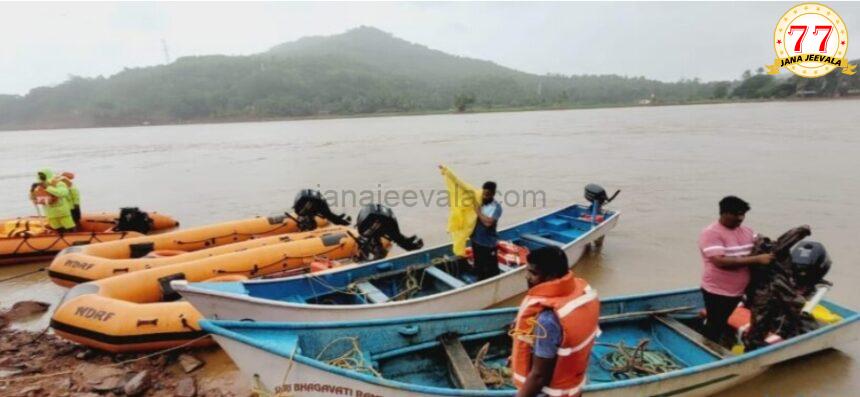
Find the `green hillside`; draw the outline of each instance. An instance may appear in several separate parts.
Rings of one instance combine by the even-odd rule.
[[[24,96],[0,95],[0,129],[79,127],[260,119],[407,112],[439,112],[472,109],[544,108],[635,104],[647,99],[654,103],[680,103],[718,99],[728,96],[738,83],[722,82],[701,83],[696,80],[667,83],[636,77],[632,78],[610,75],[563,76],[527,74],[486,61],[456,56],[408,42],[372,27],[360,27],[335,36],[308,37],[279,45],[266,52],[249,56],[205,56],[183,57],[168,65],[128,69],[109,77],[86,78],[74,77],[56,87],[37,87]],[[743,97],[765,96],[772,93],[756,85],[755,90],[745,90]],[[778,84],[768,80],[766,86]]]

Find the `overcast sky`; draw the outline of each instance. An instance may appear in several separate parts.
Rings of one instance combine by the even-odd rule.
[[[407,40],[450,53],[494,61],[498,64],[533,73],[592,74],[610,73],[646,77],[667,81],[696,77],[706,80],[736,79],[745,69],[754,69],[773,60],[772,33],[778,18],[796,3],[722,3],[231,3],[59,3],[0,3],[0,93],[26,94],[33,87],[58,84],[72,75],[89,77],[111,75],[127,67],[147,66],[165,63],[162,41],[166,42],[171,61],[182,56],[208,54],[252,54],[303,36],[336,34],[360,25],[374,26]],[[860,3],[828,2],[844,19],[850,32],[860,32]],[[849,42],[848,58],[860,58],[859,37]]]

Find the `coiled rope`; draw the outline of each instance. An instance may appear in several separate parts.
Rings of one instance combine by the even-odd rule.
[[[642,338],[635,347],[626,347],[623,341],[616,344],[596,343],[598,345],[610,347],[614,349],[600,357],[599,364],[603,369],[610,372],[615,381],[659,374],[681,369],[680,365],[664,351],[650,350],[646,348],[651,341],[647,338]]]
[[[329,348],[337,343],[342,341],[350,343],[350,348],[346,350],[338,356],[324,361],[326,364],[377,377],[382,379],[382,375],[367,361],[361,351],[358,339],[357,337],[341,337],[333,340],[323,348],[315,359],[322,361],[324,354]]]

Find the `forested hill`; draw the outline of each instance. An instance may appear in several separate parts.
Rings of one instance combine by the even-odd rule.
[[[372,27],[360,27],[335,36],[308,37],[279,45],[266,52],[248,56],[206,56],[184,57],[166,65],[128,69],[109,77],[86,78],[73,77],[58,86],[37,88],[22,96],[0,95],[0,129],[78,127],[261,119],[405,112],[461,111],[469,109],[541,108],[634,104],[641,103],[678,103],[726,98],[739,83],[724,82],[701,83],[695,80],[666,83],[638,77],[632,78],[610,75],[565,76],[527,74],[486,61],[456,56],[408,42]]]

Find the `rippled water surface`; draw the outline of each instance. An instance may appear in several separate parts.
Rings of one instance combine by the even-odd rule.
[[[0,132],[0,184],[6,193],[0,197],[0,219],[35,213],[26,195],[36,169],[45,167],[76,172],[85,210],[109,210],[132,205],[175,215],[187,227],[286,210],[298,189],[307,187],[353,191],[357,195],[412,190],[428,192],[444,187],[435,165],[445,163],[465,179],[477,184],[489,178],[498,182],[501,191],[542,191],[546,200],[505,206],[502,224],[509,224],[582,198],[582,185],[592,181],[623,192],[611,206],[623,212],[621,222],[608,238],[602,253],[584,258],[576,269],[605,296],[695,286],[702,271],[695,244],[699,230],[716,218],[716,202],[726,194],[737,194],[753,204],[746,223],[760,233],[775,236],[798,224],[811,224],[814,238],[825,243],[835,263],[829,277],[836,285],[828,297],[860,310],[860,243],[860,211],[856,206],[860,190],[860,100],[741,104],[323,120],[279,122],[12,132]],[[856,343],[780,365],[754,380],[729,391],[723,396],[853,396],[860,385],[860,343]],[[418,233],[431,245],[445,242],[446,207],[424,206],[420,199],[394,208],[404,231]],[[59,300],[64,290],[51,284],[42,272],[0,284],[0,307],[21,299]],[[207,368],[213,378],[230,377],[230,362],[216,352]],[[32,270],[45,264],[0,267],[0,279]],[[341,202],[339,208],[354,215],[358,208]],[[24,325],[35,330],[46,325],[44,319]]]

